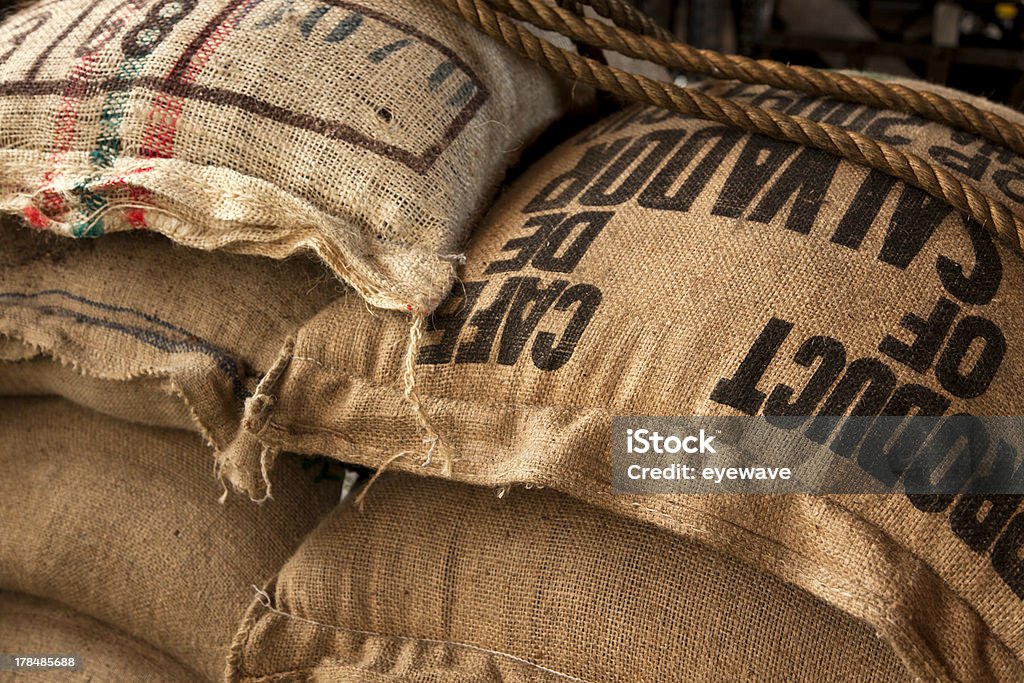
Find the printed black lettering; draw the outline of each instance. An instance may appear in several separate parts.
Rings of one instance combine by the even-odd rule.
[[[1002,277],[1002,265],[999,252],[990,233],[979,224],[965,216],[961,216],[961,222],[967,233],[974,251],[974,268],[969,276],[965,274],[963,265],[957,261],[941,255],[937,260],[936,269],[940,280],[947,292],[962,302],[969,304],[984,305],[989,303],[998,291]]]
[[[517,288],[521,279],[513,276],[503,283],[495,300],[486,308],[475,312],[470,320],[469,324],[477,329],[476,333],[471,341],[464,342],[459,345],[456,356],[456,363],[484,363],[489,360],[494,341]]]
[[[107,12],[83,41],[76,46],[75,53],[75,58],[81,58],[96,54],[106,47],[110,40],[122,32],[126,25],[126,19],[118,15],[128,6],[139,12],[144,4],[135,0],[123,0]],[[144,26],[144,22],[135,30],[139,31]],[[100,3],[94,3],[94,7]]]
[[[877,218],[882,206],[896,182],[894,177],[874,170],[870,170],[859,188],[857,193],[845,212],[832,238],[833,243],[855,249],[859,249],[868,230]]]
[[[1008,524],[1005,530],[996,543],[992,551],[991,560],[993,567],[1006,584],[1020,599],[1024,600],[1024,558],[1021,553],[1024,542],[1024,514],[1016,514]]]
[[[639,191],[666,157],[683,137],[685,132],[681,129],[669,129],[650,132],[635,140],[589,187],[580,197],[579,202],[586,206],[613,206],[629,200]],[[636,163],[636,165],[624,180],[619,179]],[[619,187],[611,189],[617,182]],[[642,161],[635,163],[643,155]]]
[[[986,552],[1024,499],[1024,495],[990,494],[966,494],[961,496],[950,515],[950,524],[953,531],[973,551],[980,554]],[[1014,489],[1024,478],[1024,467],[1017,468],[1017,450],[1001,439],[996,448],[992,467],[981,482],[971,482],[971,490],[984,490],[984,486],[1007,487],[1012,481]]]
[[[877,111],[856,104],[843,102],[823,122],[830,123],[851,131],[863,131],[873,120],[878,115]]]
[[[804,434],[809,440],[823,444],[849,409],[852,404],[851,416],[869,416],[878,415],[884,407],[896,384],[895,375],[886,365],[874,358],[862,358],[851,363],[843,377],[831,393],[819,412],[819,416],[812,420]],[[829,447],[839,455],[849,456],[863,436],[866,428],[865,421],[847,421]]]
[[[122,39],[122,50],[126,57],[142,57],[150,54],[160,45],[177,23],[195,9],[199,0],[163,0],[151,8],[140,24]]]
[[[904,186],[889,224],[887,233],[879,257],[882,262],[904,269],[910,264],[930,238],[938,226],[953,209],[950,205],[941,200],[933,198],[919,189],[909,186]]]
[[[949,147],[936,145],[929,148],[928,154],[940,164],[950,169],[976,180],[981,180],[991,163],[989,158],[981,154],[968,155]]]
[[[960,491],[979,468],[992,441],[983,423],[975,417],[965,414],[958,414],[952,419],[945,419],[933,437],[924,447],[907,470],[904,480],[908,500],[921,511],[929,513],[944,512],[952,503],[956,495],[941,492]],[[948,463],[943,474],[934,482],[936,474]]]
[[[543,245],[532,258],[531,263],[535,268],[549,272],[568,273],[574,270],[583,256],[613,216],[614,212],[586,212],[570,216],[562,221],[558,226],[549,232]],[[580,228],[574,240],[563,250],[564,242]]]
[[[786,221],[785,228],[803,234],[809,233],[827,196],[828,190],[840,161],[839,157],[812,149],[805,149],[800,152],[772,185],[754,210],[748,217],[751,220],[767,224],[774,220],[785,205],[796,195],[795,201]]]
[[[294,11],[294,0],[284,0],[269,14],[254,25],[258,29],[265,29],[277,25],[285,16]]]
[[[684,212],[689,210],[697,196],[701,193],[729,152],[746,134],[733,128],[715,126],[698,131],[690,136],[640,194],[637,201],[640,207]],[[698,153],[711,140],[718,140],[697,164],[693,170],[675,193],[669,194],[671,189]]]
[[[421,347],[417,357],[417,364],[444,364],[450,362],[459,336],[487,281],[463,282],[462,287],[457,287],[442,306],[431,315],[427,322],[429,331],[442,331],[441,339],[435,344]]]
[[[981,554],[986,553],[1007,522],[1024,500],[1024,496],[1014,495],[994,495],[990,496],[974,495],[963,495],[950,513],[950,524],[953,531],[965,544],[975,552]]]
[[[523,209],[524,214],[561,209],[576,198],[599,173],[624,149],[632,138],[626,137],[609,142],[596,144],[586,149],[575,167],[551,180]]]
[[[768,102],[773,105],[767,108],[779,111],[784,111],[793,104],[794,98],[787,92],[774,89],[766,89],[752,98],[750,103],[754,106],[761,106]]]
[[[799,115],[813,105],[821,102],[819,97],[801,94],[787,107],[784,109],[785,113],[792,115]]]
[[[1000,366],[1006,351],[1006,340],[1000,328],[988,319],[977,316],[966,316],[956,326],[945,349],[936,364],[935,374],[943,388],[959,398],[974,398],[981,395],[987,390]],[[970,370],[962,371],[961,366],[975,340],[980,340],[982,344],[979,354]]]
[[[912,420],[880,419],[873,422],[857,453],[857,463],[862,469],[887,486],[892,488],[902,476],[937,423],[937,418],[949,409],[950,400],[922,385],[906,384],[896,389],[880,414],[886,418],[914,416]],[[934,416],[935,420],[922,419],[922,416]]]
[[[787,429],[797,428],[814,412],[825,395],[841,374],[846,365],[846,353],[842,343],[828,336],[816,336],[808,339],[800,346],[793,359],[796,363],[804,367],[810,367],[818,360],[818,365],[799,396],[793,401],[794,389],[786,384],[778,383],[769,396],[763,412],[768,422],[776,426]]]
[[[539,287],[540,279],[536,277],[521,278],[515,298],[506,317],[500,341],[497,362],[503,365],[512,365],[517,362],[523,349],[542,319],[559,295],[565,290],[569,283],[564,280],[556,280],[546,287]],[[525,313],[529,307],[529,314]]]
[[[994,182],[998,189],[1004,193],[1007,197],[1018,203],[1024,203],[1024,168],[1019,165],[1015,164],[1012,168],[997,170],[992,177]]]
[[[538,333],[532,348],[532,360],[538,369],[549,371],[557,370],[567,363],[600,304],[602,299],[602,293],[597,287],[587,284],[577,284],[566,290],[554,305],[555,311],[565,311],[577,304],[579,305],[557,344],[555,335],[549,332]]]
[[[958,305],[941,297],[926,320],[913,313],[904,314],[899,325],[914,335],[914,341],[909,345],[890,335],[885,336],[878,348],[880,352],[920,373],[924,373],[929,369],[942,346],[960,309]]]
[[[834,100],[827,100],[815,99],[811,110],[807,112],[806,117],[815,121],[822,121],[832,116],[840,107],[841,103]],[[842,123],[840,121],[833,123]]]
[[[755,197],[781,166],[794,152],[799,146],[789,143],[784,143],[761,136],[750,136],[743,147],[737,160],[730,172],[716,202],[711,211],[714,216],[739,217],[749,206]]]
[[[503,245],[501,252],[515,252],[514,257],[504,260],[490,263],[485,270],[485,274],[508,272],[521,270],[528,263],[547,241],[551,232],[567,217],[563,212],[530,217],[526,222],[523,228],[536,227],[535,231],[528,235],[511,239]]]
[[[765,394],[756,388],[793,327],[792,323],[773,317],[765,326],[746,354],[732,377],[720,379],[711,394],[710,399],[724,405],[728,405],[749,415],[757,414],[765,400]]]
[[[915,128],[925,125],[925,121],[907,116],[876,116],[865,129],[865,135],[875,140],[898,146],[910,144],[911,139],[895,131],[901,126],[907,126]]]

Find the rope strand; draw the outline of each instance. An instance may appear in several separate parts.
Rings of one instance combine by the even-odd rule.
[[[496,9],[512,17],[589,45],[677,69],[713,78],[767,85],[820,97],[827,97],[910,114],[978,135],[1024,156],[1024,126],[1009,121],[998,114],[980,109],[968,102],[949,98],[934,92],[916,90],[897,83],[886,83],[875,79],[801,66],[790,66],[768,60],[759,60],[694,48],[674,41],[669,37],[657,38],[634,33],[627,29],[580,16],[563,8],[551,6],[540,0],[492,0]],[[601,4],[625,5],[618,0],[595,0]]]
[[[629,4],[612,0],[581,0],[583,4],[592,8],[597,14],[610,20],[618,27],[663,41],[672,42],[672,35],[651,18]]]
[[[730,125],[754,133],[815,148],[893,176],[951,205],[994,233],[1018,251],[1024,251],[1024,223],[1004,204],[986,196],[973,187],[962,182],[952,173],[917,156],[853,131],[729,99],[709,95],[622,71],[560,48],[538,37],[483,0],[439,0],[442,4],[485,32],[525,56],[554,72],[635,101],[651,104],[687,115]],[[493,0],[522,9],[535,6],[534,0]]]

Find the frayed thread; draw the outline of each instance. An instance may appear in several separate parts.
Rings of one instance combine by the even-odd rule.
[[[371,478],[367,482],[354,500],[355,507],[362,512],[365,499],[370,489],[379,478],[388,468],[393,463],[399,459],[405,457],[419,455],[413,451],[402,451],[392,456],[378,467]]]
[[[218,500],[222,504],[226,503],[230,489],[246,493],[251,501],[258,504],[262,504],[273,498],[270,471],[279,453],[278,449],[261,444],[259,459],[260,481],[263,493],[261,496],[254,495],[259,486],[254,482],[249,482],[247,477],[242,475],[245,470],[241,469],[233,462],[218,458],[215,464],[214,474],[222,489],[222,493]]]
[[[265,493],[261,498],[256,498],[250,495],[250,500],[258,504],[261,504],[272,499],[272,486],[269,474],[269,470],[276,458],[277,453],[268,447],[264,447],[261,452],[260,459],[260,470]]]
[[[436,457],[439,463],[439,468],[443,476],[450,477],[452,468],[452,449],[441,436],[424,409],[416,381],[415,366],[426,322],[426,314],[422,312],[414,312],[411,319],[409,341],[407,346],[403,374],[404,394],[425,433],[423,441],[428,447],[422,455],[421,465],[425,467],[430,466]]]
[[[361,511],[368,492],[381,475],[395,462],[403,458],[418,460],[421,467],[430,467],[436,461],[441,475],[447,478],[451,476],[453,461],[453,450],[446,440],[441,436],[423,407],[416,380],[415,365],[422,339],[427,313],[413,311],[412,316],[402,375],[404,397],[410,405],[424,433],[422,441],[427,448],[422,452],[408,450],[397,453],[381,464],[354,500],[356,507]]]

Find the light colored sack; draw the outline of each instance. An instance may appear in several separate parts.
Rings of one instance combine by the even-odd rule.
[[[94,683],[122,683],[126,681],[151,681],[155,683],[194,683],[199,676],[165,654],[98,621],[53,602],[18,593],[0,590],[0,652],[6,654],[35,655],[77,655],[82,659],[79,670],[54,670],[42,671],[27,669],[0,671],[0,681],[88,681]]]
[[[864,624],[772,576],[669,533],[582,504],[551,490],[516,491],[499,500],[492,490],[407,475],[385,475],[375,485],[362,511],[343,505],[323,521],[253,604],[234,644],[229,680],[250,682],[278,680],[463,681],[587,681],[609,683],[716,681],[912,681],[891,648]]]
[[[26,7],[0,26],[0,43],[5,46],[0,73],[0,208],[20,215],[34,226],[77,238],[142,228],[157,231],[187,246],[282,258],[299,250],[312,250],[375,306],[429,311],[445,296],[454,277],[453,260],[505,172],[526,143],[562,112],[564,93],[554,77],[476,31],[430,0],[317,3],[312,0],[60,0]]]
[[[497,487],[524,484],[545,486],[707,544],[800,587],[879,630],[914,674],[926,680],[1022,679],[1024,652],[1024,515],[1020,497],[832,497],[624,496],[610,493],[610,421],[616,415],[751,415],[783,409],[799,415],[906,411],[938,414],[1019,415],[1024,411],[1024,262],[983,228],[921,191],[827,154],[651,108],[633,107],[584,131],[538,162],[504,193],[473,238],[460,285],[433,316],[417,354],[414,387],[436,440],[408,406],[403,316],[368,316],[356,301],[335,301],[305,325],[277,363],[283,371],[250,401],[245,423],[261,447],[227,453],[244,489],[260,486],[262,448],[329,454],[343,460]],[[883,136],[893,145],[911,148],[1020,212],[1024,161],[977,138],[911,117],[754,87],[721,85],[740,97]]]
[[[211,475],[211,454],[194,433],[137,426],[87,411],[60,399],[23,399],[0,400],[0,472],[0,522],[5,540],[0,545],[0,588],[54,600],[158,649],[208,680],[221,678],[230,641],[252,593],[252,587],[271,578],[317,522],[339,500],[339,477],[318,467],[304,466],[301,458],[280,459],[284,470],[271,499],[260,506],[236,496],[220,504],[221,489]]]

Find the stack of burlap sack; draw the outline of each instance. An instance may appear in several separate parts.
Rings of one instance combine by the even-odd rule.
[[[82,655],[82,670],[15,675],[90,680],[373,681],[1024,680],[1024,513],[1021,496],[640,496],[611,494],[609,432],[614,415],[725,415],[911,412],[1019,415],[1024,407],[1024,261],[977,224],[919,190],[831,155],[656,109],[632,106],[575,133],[498,188],[527,145],[568,109],[570,88],[425,0],[59,0],[29,5],[0,25],[0,423],[0,653]],[[911,116],[724,82],[708,90],[877,135],[933,160],[1024,216],[1024,161],[971,135]],[[346,464],[384,470],[358,506],[342,495]]]

